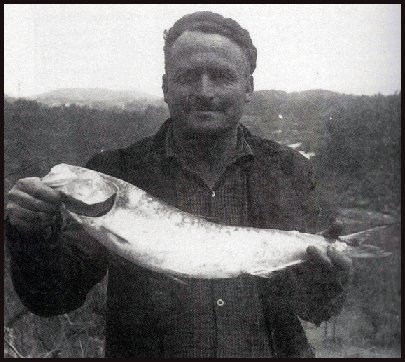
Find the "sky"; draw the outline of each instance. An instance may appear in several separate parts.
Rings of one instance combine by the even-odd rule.
[[[366,5],[334,4],[319,5],[219,4],[141,4],[127,5],[95,4],[4,4],[4,92],[11,96],[31,96],[61,88],[107,88],[117,90],[135,90],[162,97],[161,79],[164,72],[163,47],[163,31],[170,28],[176,20],[185,14],[200,10],[210,10],[234,19],[250,32],[254,44],[258,50],[257,68],[254,74],[255,90],[270,89],[283,90],[288,92],[312,89],[323,89],[355,95],[392,94],[401,89],[401,5],[370,4]]]

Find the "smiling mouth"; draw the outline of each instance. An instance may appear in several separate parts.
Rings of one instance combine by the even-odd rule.
[[[216,116],[220,113],[220,111],[216,111],[198,110],[192,110],[190,113],[195,115],[196,116],[200,118],[205,118],[207,119],[212,118]]]
[[[223,112],[220,110],[204,109],[191,109],[190,112],[202,114],[211,114]]]

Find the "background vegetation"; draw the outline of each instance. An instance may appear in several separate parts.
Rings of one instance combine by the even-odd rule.
[[[242,121],[252,132],[291,146],[307,154],[311,154],[318,178],[318,186],[321,203],[325,209],[337,209],[338,216],[344,221],[347,233],[363,230],[380,224],[394,224],[379,234],[374,243],[394,253],[386,260],[356,261],[353,280],[343,312],[337,317],[319,327],[303,322],[310,340],[320,357],[387,357],[400,355],[400,228],[397,223],[400,219],[400,160],[401,94],[366,96],[353,96],[318,90],[295,93],[276,91],[257,91],[247,108]],[[51,167],[60,162],[82,165],[95,153],[112,148],[123,147],[155,132],[168,115],[167,108],[157,102],[140,108],[135,101],[119,107],[101,102],[89,105],[65,103],[52,107],[32,100],[4,97],[4,163],[5,202],[9,188],[21,177],[45,175]],[[8,256],[5,249],[5,271],[4,344],[6,357],[103,357],[104,319],[106,280],[95,287],[88,296],[86,304],[71,314],[49,318],[40,318],[29,313],[17,299],[10,280]]]

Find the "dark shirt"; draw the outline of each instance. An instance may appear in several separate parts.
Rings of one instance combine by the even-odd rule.
[[[166,341],[172,343],[171,354],[175,351],[179,357],[271,357],[268,334],[263,316],[262,306],[255,283],[247,277],[242,277],[235,280],[187,280],[189,294],[181,296],[188,305],[182,307],[182,312],[188,311],[185,315],[176,316],[166,334]],[[167,131],[164,157],[168,161],[167,166],[174,178],[175,194],[175,207],[214,222],[230,225],[248,226],[248,170],[251,166],[254,155],[243,134],[242,128],[238,128],[236,148],[230,156],[222,174],[211,189],[198,174],[189,169],[177,154],[174,145],[171,124]]]
[[[300,357],[313,355],[297,316],[302,315],[307,320],[319,322],[332,316],[328,306],[331,297],[321,298],[322,291],[316,291],[315,305],[309,301],[299,310],[294,310],[294,295],[287,273],[278,272],[269,281],[246,275],[231,279],[205,280],[189,280],[184,284],[158,273],[148,271],[108,252],[74,223],[69,223],[61,232],[60,225],[55,227],[50,240],[44,241],[41,235],[24,236],[8,225],[7,232],[12,263],[12,275],[15,288],[23,303],[33,312],[44,316],[64,313],[76,309],[83,303],[90,288],[102,279],[108,269],[106,357]],[[224,224],[306,231],[310,232],[317,229],[317,209],[312,171],[308,161],[298,153],[276,143],[253,136],[242,126],[239,130],[237,155],[212,190],[173,159],[167,146],[167,135],[172,121],[168,120],[154,137],[147,138],[127,148],[100,154],[91,159],[86,167],[120,178],[181,209],[198,214]]]
[[[175,206],[184,211],[203,217],[207,220],[227,225],[244,226],[249,226],[248,211],[248,173],[253,161],[254,155],[243,134],[243,130],[240,126],[237,133],[237,138],[236,149],[232,151],[231,155],[226,163],[222,173],[212,188],[195,172],[187,167],[180,157],[177,155],[174,144],[171,124],[166,134],[166,141],[164,158],[168,160],[167,165],[171,172],[174,178],[175,194]]]

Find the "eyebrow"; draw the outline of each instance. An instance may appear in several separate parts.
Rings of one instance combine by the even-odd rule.
[[[225,67],[207,66],[202,66],[194,68],[189,67],[185,66],[187,67],[180,68],[175,71],[174,74],[175,75],[187,73],[200,73],[206,70],[211,71],[224,73],[233,74],[237,74],[237,72],[233,69],[229,67]]]

